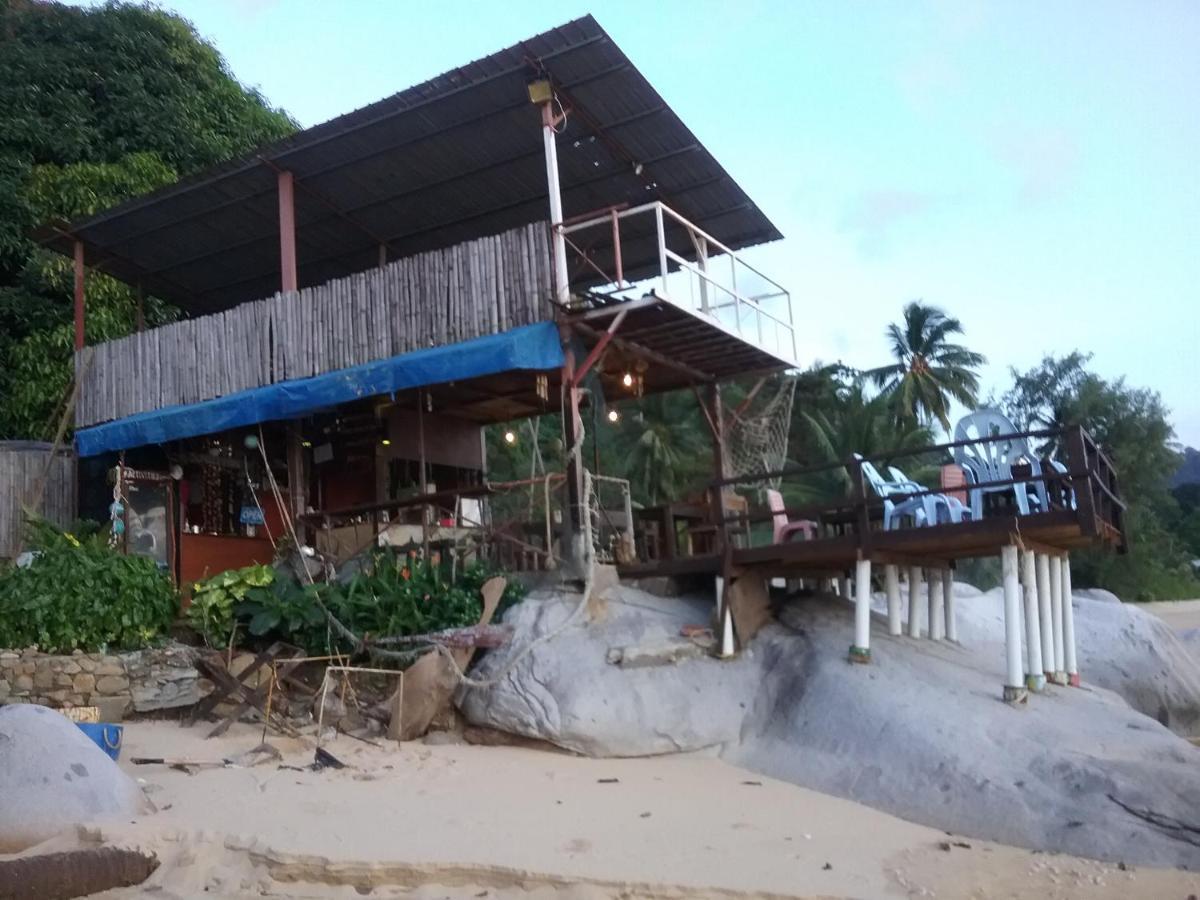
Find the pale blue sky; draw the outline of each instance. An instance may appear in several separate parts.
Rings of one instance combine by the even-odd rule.
[[[968,344],[989,356],[984,389],[1003,389],[1008,365],[1029,368],[1047,352],[1092,351],[1098,371],[1162,391],[1183,441],[1200,447],[1200,127],[1200,2],[899,2],[604,2],[404,3],[381,0],[166,0],[224,53],[236,75],[310,126],[590,11],[683,119],[782,230],[786,240],[751,252],[755,262],[793,292],[802,359],[873,366],[886,360],[883,330],[909,299],[924,298],[963,319]]]

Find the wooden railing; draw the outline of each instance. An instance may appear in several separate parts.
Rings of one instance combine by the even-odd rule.
[[[470,339],[547,319],[550,311],[546,301],[553,294],[548,225],[532,224],[500,234],[397,260],[382,267],[293,292],[243,304],[220,313],[182,321],[83,349],[76,354],[76,369],[81,381],[76,410],[76,426],[83,427],[151,410],[210,399],[269,384],[312,376],[432,346]]]

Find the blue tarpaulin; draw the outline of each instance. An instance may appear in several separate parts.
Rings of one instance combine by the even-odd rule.
[[[142,413],[77,431],[74,439],[80,457],[210,434],[267,421],[296,418],[361,398],[515,370],[547,370],[561,367],[564,360],[557,325],[547,321],[455,344],[421,350],[304,379],[287,381],[193,404],[179,405]]]

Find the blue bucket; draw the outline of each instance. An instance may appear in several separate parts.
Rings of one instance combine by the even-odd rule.
[[[76,723],[79,728],[102,750],[115,761],[118,759],[123,737],[123,726],[118,724],[98,723]]]

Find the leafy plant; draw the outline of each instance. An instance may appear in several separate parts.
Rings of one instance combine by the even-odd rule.
[[[45,652],[66,653],[76,649],[92,651],[110,648],[131,649],[145,646],[166,630],[178,610],[178,597],[169,579],[149,558],[123,555],[107,545],[107,532],[89,528],[90,534],[62,530],[43,520],[29,523],[27,544],[34,552],[33,562],[26,567],[11,567],[0,571],[0,647],[21,647],[36,645]]]
[[[246,599],[248,593],[253,589],[268,587],[275,579],[275,571],[268,565],[254,565],[241,569],[229,570],[195,584],[186,616],[188,623],[210,643],[222,643],[227,640],[233,626],[235,605]]]

